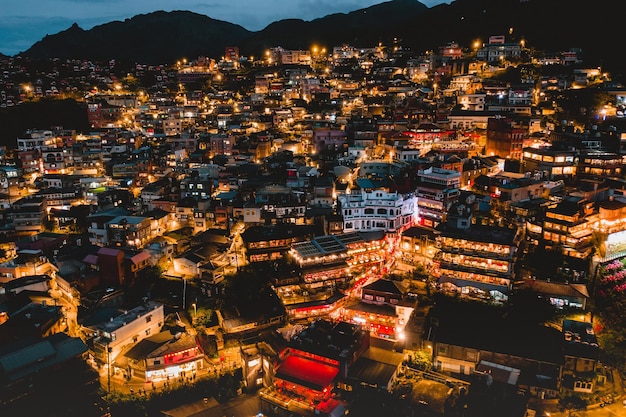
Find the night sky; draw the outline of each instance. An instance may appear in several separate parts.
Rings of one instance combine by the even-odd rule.
[[[9,55],[14,55],[29,48],[36,42],[48,34],[52,35],[68,28],[74,23],[87,30],[97,25],[133,17],[138,14],[148,13],[156,11],[188,10],[216,19],[238,24],[252,31],[260,30],[275,21],[290,18],[310,20],[334,13],[348,12],[384,2],[381,0],[203,0],[43,0],[2,0],[0,8],[0,52]],[[434,0],[422,0],[421,2],[429,7],[450,1]]]

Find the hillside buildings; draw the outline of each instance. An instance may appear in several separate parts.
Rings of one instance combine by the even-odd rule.
[[[219,63],[206,57],[169,67],[139,65],[127,73],[141,80],[154,79],[154,84],[137,93],[89,92],[86,112],[94,131],[80,133],[58,127],[28,132],[16,139],[13,156],[0,152],[0,231],[2,235],[0,271],[0,327],[7,329],[26,319],[35,291],[49,303],[59,302],[36,332],[42,339],[31,346],[45,353],[43,363],[54,354],[70,362],[84,355],[93,368],[149,383],[204,373],[213,358],[234,368],[238,361],[226,357],[223,337],[246,340],[249,384],[261,387],[262,412],[341,416],[350,406],[340,395],[368,387],[392,391],[404,370],[405,350],[428,350],[435,372],[433,378],[487,376],[537,397],[596,391],[592,375],[600,366],[597,342],[586,325],[564,322],[562,332],[542,329],[526,340],[538,352],[487,343],[490,337],[471,337],[445,322],[426,328],[422,299],[436,292],[504,307],[519,289],[528,289],[560,309],[574,308],[584,316],[592,303],[595,270],[617,269],[625,255],[624,129],[617,112],[626,110],[621,92],[615,92],[617,105],[603,108],[584,127],[557,120],[556,100],[572,86],[607,81],[593,71],[546,77],[524,72],[513,82],[489,77],[531,53],[523,45],[499,35],[472,50],[452,42],[433,53],[409,57],[403,48],[335,46],[329,54],[321,46],[315,51],[272,48],[259,59],[246,61],[234,46]],[[266,350],[247,340],[290,322],[299,325],[287,345]],[[37,367],[21,346],[0,352],[0,375],[16,376],[11,354],[19,355],[29,373]],[[112,74],[87,63],[77,63],[71,82],[106,81]],[[53,338],[64,331],[82,337],[85,344]],[[547,252],[556,265],[532,264]],[[209,332],[195,338],[191,327]],[[255,294],[234,294],[255,287]],[[611,116],[610,126],[599,122]],[[417,336],[406,344],[410,331]]]

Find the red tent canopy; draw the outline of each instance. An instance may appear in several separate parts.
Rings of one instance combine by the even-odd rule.
[[[286,358],[277,371],[276,377],[288,381],[301,385],[314,390],[321,391],[333,382],[339,371],[338,367],[323,363],[307,358],[292,354]]]

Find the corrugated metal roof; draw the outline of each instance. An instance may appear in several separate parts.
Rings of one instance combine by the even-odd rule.
[[[126,357],[135,360],[139,360],[143,359],[158,348],[172,340],[173,336],[169,330],[168,331],[164,331],[147,338],[140,341],[127,352],[123,355]]]
[[[130,258],[130,259],[133,263],[138,264],[149,259],[150,259],[151,255],[147,252],[146,251],[142,251],[135,255]]]
[[[55,350],[49,341],[43,341],[38,343],[10,353],[0,357],[0,366],[6,373],[10,373],[20,368],[22,368],[51,357],[55,355]]]

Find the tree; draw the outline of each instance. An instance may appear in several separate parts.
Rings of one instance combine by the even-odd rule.
[[[584,125],[590,117],[597,115],[600,110],[608,103],[614,102],[614,97],[604,91],[594,87],[577,89],[569,89],[564,91],[562,99],[558,100],[560,109],[563,109],[563,115],[558,116],[563,120],[575,120]]]
[[[413,280],[427,282],[432,282],[434,279],[433,275],[429,271],[423,264],[417,263],[411,273],[411,279]]]
[[[71,206],[69,210],[71,216],[75,218],[76,220],[74,227],[76,233],[84,233],[88,229],[87,218],[91,212],[91,205],[78,205],[76,206]]]
[[[607,235],[597,231],[592,232],[592,237],[591,241],[593,246],[594,254],[595,254],[603,258],[606,256],[606,247],[605,243]]]
[[[427,296],[431,296],[431,288],[437,280],[430,271],[422,264],[418,263],[412,271],[410,277],[412,281],[426,282],[426,292]]]
[[[551,278],[556,276],[558,268],[562,266],[564,261],[564,256],[560,245],[555,245],[552,249],[547,249],[544,247],[538,247],[524,256],[524,260],[523,264],[538,277],[543,278]]]
[[[149,266],[142,270],[141,274],[143,278],[150,282],[153,282],[161,278],[163,273],[163,269],[162,267],[158,265],[153,265],[155,266]]]
[[[42,224],[44,228],[45,231],[49,231],[50,232],[54,231],[54,230],[56,226],[56,222],[54,218],[53,218],[49,215],[48,215],[44,217]]]
[[[556,318],[556,308],[547,300],[538,296],[538,294],[531,289],[521,289],[512,293],[507,304],[504,316],[508,320],[521,326],[530,326],[543,324]]]
[[[402,275],[395,273],[391,273],[384,275],[383,279],[384,278],[387,279],[394,281],[402,281]]]
[[[409,355],[407,360],[407,364],[414,368],[426,371],[430,370],[432,367],[432,363],[431,352],[428,350],[420,350]]]
[[[193,305],[190,310],[190,314],[193,314],[194,320],[194,326],[198,331],[203,330],[208,327],[212,327],[217,325],[217,317],[214,310],[202,307],[198,308],[197,305],[194,309]],[[194,313],[191,313],[192,309]]]
[[[269,284],[267,276],[256,272],[250,269],[242,269],[233,274],[228,276],[226,280],[225,301],[226,305],[232,305],[252,307],[258,303],[263,301],[263,296],[267,294],[269,290]]]

